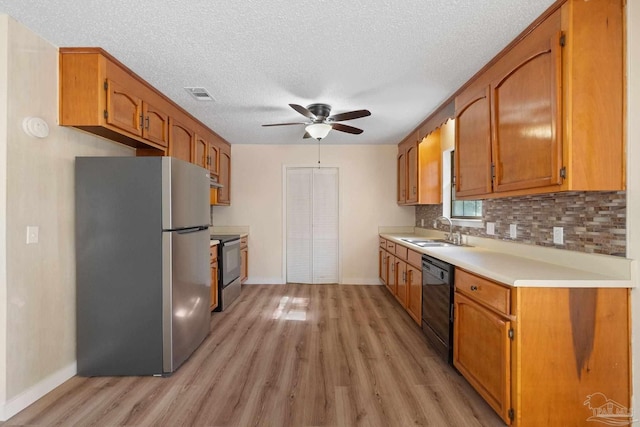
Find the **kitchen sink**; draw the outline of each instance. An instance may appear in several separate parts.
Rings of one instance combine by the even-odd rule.
[[[405,238],[401,238],[401,240],[419,247],[436,247],[459,246],[467,246],[465,245],[458,245],[446,240],[442,239],[425,239]]]

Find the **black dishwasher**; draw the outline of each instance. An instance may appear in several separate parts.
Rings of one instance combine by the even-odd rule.
[[[452,364],[453,360],[453,306],[454,284],[454,266],[440,260],[423,254],[422,261],[422,329],[434,349],[447,363]]]

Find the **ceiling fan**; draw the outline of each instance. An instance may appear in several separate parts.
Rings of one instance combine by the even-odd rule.
[[[348,112],[330,115],[331,110],[331,106],[327,104],[315,103],[307,106],[306,108],[300,105],[294,104],[288,104],[292,108],[310,120],[306,122],[278,123],[261,125],[265,127],[274,126],[299,125],[306,125],[303,138],[316,138],[318,141],[327,136],[331,129],[352,134],[360,134],[364,131],[358,128],[337,122],[346,121],[364,117],[372,115],[369,110],[356,110]]]

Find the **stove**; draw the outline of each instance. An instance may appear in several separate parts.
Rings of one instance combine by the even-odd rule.
[[[241,291],[240,272],[241,268],[240,241],[240,235],[223,235],[215,234],[210,237],[213,240],[219,240],[218,251],[218,263],[219,267],[218,278],[218,288],[219,304],[215,311],[223,311],[229,307],[239,296]]]

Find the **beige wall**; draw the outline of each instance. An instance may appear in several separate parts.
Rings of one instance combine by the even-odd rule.
[[[8,17],[5,15],[0,15],[0,406],[6,401],[6,349],[7,291],[6,254],[6,178],[7,130],[7,65]]]
[[[395,201],[396,187],[396,145],[320,145],[321,165],[339,167],[340,217],[340,246],[341,284],[378,284],[377,247],[378,226],[414,225],[415,211],[414,207],[398,207]],[[217,226],[241,225],[250,227],[249,283],[284,283],[283,267],[283,166],[317,166],[318,144],[310,141],[307,145],[232,145],[232,205],[228,207],[212,207],[213,224]]]
[[[2,56],[0,64],[7,69],[7,91],[0,104],[7,110],[0,120],[0,142],[6,151],[5,160],[0,153],[0,193],[6,191],[6,217],[0,207],[1,230],[6,233],[6,252],[0,245],[0,255],[6,264],[5,275],[0,262],[0,278],[6,280],[6,300],[0,292],[1,313],[6,313],[6,327],[0,323],[0,350],[6,358],[0,377],[7,381],[0,393],[4,393],[2,409],[9,412],[13,404],[38,393],[43,381],[61,371],[75,373],[75,277],[73,164],[75,156],[132,155],[132,149],[71,129],[57,126],[57,49],[12,19],[3,16],[0,21]],[[22,119],[29,116],[41,117],[49,124],[50,134],[45,140],[31,137],[22,131]],[[26,245],[26,225],[39,226],[39,243]],[[2,182],[5,172],[7,181]]]

